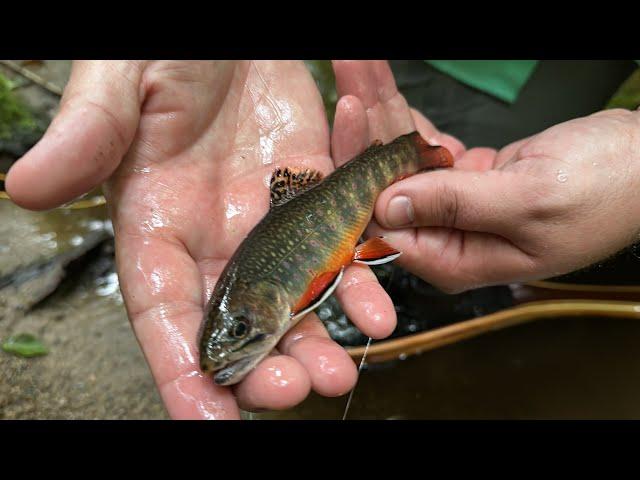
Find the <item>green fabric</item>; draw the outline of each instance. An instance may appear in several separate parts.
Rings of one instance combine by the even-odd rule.
[[[468,85],[490,94],[506,102],[511,103],[515,102],[520,91],[533,72],[538,62],[537,60],[427,60],[426,63]]]

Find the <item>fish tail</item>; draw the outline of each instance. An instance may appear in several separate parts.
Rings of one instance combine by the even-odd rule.
[[[410,139],[418,152],[418,170],[426,170],[440,168],[448,168],[453,166],[454,162],[453,156],[446,147],[430,145],[427,141],[422,138],[420,134],[417,131],[410,134]]]

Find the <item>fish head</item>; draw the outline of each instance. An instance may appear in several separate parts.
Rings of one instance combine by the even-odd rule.
[[[203,372],[214,372],[214,382],[220,385],[231,385],[239,382],[274,348],[291,323],[291,311],[283,288],[266,281],[260,281],[249,284],[237,284],[225,294],[216,297],[215,293],[209,305],[200,334],[200,365]]]

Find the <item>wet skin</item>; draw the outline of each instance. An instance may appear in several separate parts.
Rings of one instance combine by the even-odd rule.
[[[242,237],[267,209],[256,205],[258,185],[267,180],[274,162],[316,167],[325,173],[356,155],[376,139],[387,141],[416,128],[427,141],[445,146],[455,155],[457,171],[429,176],[426,184],[409,178],[389,188],[378,201],[370,234],[383,234],[404,253],[398,262],[448,292],[475,286],[550,276],[605,256],[636,238],[640,222],[638,138],[640,113],[615,110],[568,122],[501,149],[466,148],[459,141],[441,132],[405,103],[385,62],[335,62],[339,96],[329,156],[328,132],[319,96],[308,73],[297,63],[218,65],[207,62],[76,62],[61,112],[43,140],[11,169],[5,186],[17,204],[34,209],[47,209],[72,199],[108,178],[127,155],[110,182],[109,196],[116,235],[121,286],[132,323],[168,409],[173,418],[238,418],[237,402],[247,408],[286,408],[302,400],[311,387],[325,396],[345,393],[355,382],[355,366],[311,314],[284,338],[275,353],[232,392],[206,381],[197,367],[195,338],[204,302],[224,265]],[[347,313],[366,334],[381,338],[392,331],[396,320],[392,306],[368,268],[356,265],[347,271],[337,293]],[[414,219],[408,226],[392,218],[389,209],[396,195],[412,199]],[[558,169],[568,176],[559,182]],[[289,107],[293,117],[281,115]]]
[[[374,138],[389,139],[415,124],[425,138],[448,148],[456,158],[454,169],[409,178],[393,185],[382,193],[376,204],[375,218],[368,230],[369,235],[384,235],[391,245],[405,253],[396,262],[442,290],[453,293],[483,286],[548,278],[576,270],[604,259],[638,240],[640,231],[640,112],[618,109],[606,110],[562,123],[498,150],[487,148],[466,148],[456,139],[439,131],[426,119],[389,93],[395,91],[395,82],[386,62],[363,62],[335,61],[340,110],[351,109],[354,113],[348,126],[336,119],[335,131],[365,140]]]
[[[302,62],[76,62],[59,113],[44,138],[11,169],[5,186],[16,203],[29,209],[47,209],[72,199],[108,178],[106,191],[115,232],[119,278],[129,316],[170,416],[174,418],[239,418],[239,406],[246,409],[285,409],[303,400],[311,388],[325,396],[344,395],[356,382],[356,367],[346,352],[331,340],[315,315],[310,315],[284,336],[271,356],[262,361],[242,383],[232,388],[216,386],[199,368],[196,341],[204,304],[224,266],[246,234],[266,212],[269,198],[267,184],[275,165],[312,167],[326,174],[334,168],[328,128],[321,99],[314,82]],[[337,293],[346,311],[365,333],[377,338],[390,334],[396,324],[394,307],[367,266],[350,266]],[[345,151],[350,140],[341,139],[332,148]]]

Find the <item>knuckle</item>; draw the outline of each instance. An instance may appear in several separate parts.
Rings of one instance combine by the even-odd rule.
[[[543,223],[562,218],[571,212],[575,206],[582,203],[581,195],[568,194],[546,179],[538,177],[529,181],[527,187],[521,190],[521,201],[524,207],[527,223],[531,221]]]
[[[458,215],[460,204],[459,196],[456,190],[449,185],[444,183],[436,184],[435,191],[434,200],[430,209],[432,218],[438,226],[453,228],[458,224]]]

